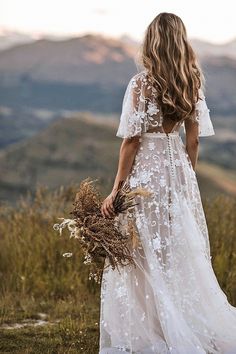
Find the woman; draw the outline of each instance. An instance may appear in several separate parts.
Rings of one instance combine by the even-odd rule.
[[[114,354],[122,352],[141,354],[163,354],[236,353],[236,308],[230,305],[225,294],[220,288],[212,268],[208,232],[195,172],[199,145],[199,137],[215,135],[203,92],[203,75],[187,38],[185,26],[179,17],[171,13],[160,13],[147,28],[142,49],[142,59],[144,70],[132,77],[126,91],[117,136],[124,138],[120,150],[119,165],[112,192],[104,201],[101,210],[104,217],[113,217],[113,208],[112,204],[119,182],[128,181],[130,188],[143,187],[151,192],[148,197],[137,196],[135,209],[132,215],[140,242],[132,250],[137,267],[124,267],[120,273],[109,268],[104,269],[101,292],[100,347],[100,354]],[[121,230],[127,228],[127,214],[117,217]],[[185,129],[186,137],[185,147],[178,132],[182,125]]]

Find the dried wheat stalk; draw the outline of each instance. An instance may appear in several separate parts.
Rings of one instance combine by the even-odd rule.
[[[113,218],[104,218],[101,212],[102,198],[94,183],[90,178],[85,178],[81,183],[73,204],[74,207],[70,214],[74,217],[71,219],[59,218],[63,220],[60,224],[54,224],[54,229],[62,233],[62,229],[66,227],[70,230],[70,236],[77,239],[84,253],[85,258],[84,263],[91,265],[90,277],[99,282],[101,279],[102,272],[104,265],[104,259],[107,258],[111,267],[118,270],[120,266],[135,265],[132,255],[132,248],[136,246],[138,241],[138,234],[133,221],[130,217],[127,224],[127,232],[121,232],[116,217],[121,213],[132,210],[137,203],[134,203],[134,197],[138,195],[147,196],[151,194],[141,187],[131,191],[128,184],[120,184],[116,195],[113,202],[113,205],[116,216]]]

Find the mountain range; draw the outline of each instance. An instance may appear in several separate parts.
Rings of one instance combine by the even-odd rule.
[[[117,155],[117,143],[114,138],[114,127],[118,121],[125,89],[130,77],[142,68],[138,65],[139,51],[139,44],[128,38],[116,39],[108,38],[98,35],[87,35],[82,37],[60,40],[44,39],[18,44],[0,52],[0,197],[13,200],[21,192],[25,193],[29,189],[34,190],[37,183],[46,183],[53,187],[90,174],[100,174],[105,181],[110,172],[114,172]],[[192,40],[192,44],[197,53],[206,77],[206,98],[216,132],[216,137],[202,140],[201,145],[204,163],[212,165],[207,174],[205,169],[200,171],[201,189],[211,190],[210,185],[216,190],[233,190],[235,183],[234,179],[235,173],[234,159],[236,152],[236,125],[235,121],[236,103],[236,68],[235,41],[222,45],[215,45],[197,40]],[[210,178],[223,168],[231,181],[215,188],[215,179]],[[83,117],[94,117],[89,124]],[[232,183],[233,188],[227,188]]]
[[[62,40],[42,39],[28,43],[22,44],[0,51],[0,131],[4,132],[4,142],[0,143],[1,147],[24,138],[24,131],[33,134],[51,122],[51,118],[47,120],[43,113],[43,122],[38,112],[49,112],[46,116],[55,118],[63,116],[65,111],[90,111],[94,113],[109,114],[114,113],[118,115],[121,109],[121,104],[125,88],[131,76],[141,69],[139,62],[140,51],[138,43],[126,37],[120,39],[106,38],[100,35],[89,35]],[[224,45],[216,45],[192,39],[192,44],[199,56],[206,79],[206,93],[208,105],[214,115],[232,116],[236,110],[236,77],[235,40]],[[14,130],[16,120],[19,130]],[[10,125],[7,133],[6,120]],[[28,129],[28,121],[31,128]]]
[[[201,40],[196,38],[190,38],[190,41],[194,49],[201,56],[222,56],[220,55],[236,58],[236,36],[235,39],[230,40],[223,43],[213,43],[205,40]],[[8,49],[15,46],[19,44],[24,44],[32,42],[35,42],[37,37],[43,39],[52,39],[57,41],[64,38],[59,36],[47,35],[42,36],[38,35],[33,35],[29,33],[25,33],[13,30],[8,29],[0,26],[0,50]],[[121,42],[129,44],[136,47],[140,45],[140,42],[127,35],[123,35],[119,38]]]
[[[107,38],[100,35],[87,35],[81,37],[62,40],[41,39],[30,43],[18,45],[0,52],[0,105],[20,108],[26,106],[38,108],[57,109],[88,110],[96,112],[120,112],[120,101],[127,83],[133,74],[142,69],[140,62],[140,53],[138,44],[131,41]],[[236,78],[236,40],[224,45],[218,46],[204,42],[193,40],[193,46],[195,47],[207,79],[207,96],[210,104],[214,106],[215,112],[227,115],[235,112],[236,106],[235,84]]]

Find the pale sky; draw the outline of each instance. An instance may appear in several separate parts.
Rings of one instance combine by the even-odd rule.
[[[202,39],[216,43],[220,43],[231,40],[236,38],[236,26],[235,22],[236,4],[235,0],[224,0],[226,1],[212,0],[138,0],[66,0],[0,0],[0,27],[32,34],[36,36],[45,35],[73,36],[80,35],[84,33],[97,33],[104,34],[111,37],[116,37],[122,35],[128,35],[138,40],[142,40],[144,32],[147,26],[156,15],[160,12],[172,12],[181,17],[186,26],[189,37]]]

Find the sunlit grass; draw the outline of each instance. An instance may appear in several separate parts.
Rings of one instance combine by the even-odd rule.
[[[43,326],[33,326],[17,329],[0,329],[0,352],[23,353],[81,353],[94,354],[98,353],[99,327],[99,285],[92,280],[88,280],[89,269],[83,263],[83,255],[77,247],[76,240],[61,236],[53,228],[53,224],[58,222],[58,217],[70,216],[71,209],[77,186],[73,185],[66,188],[61,188],[53,192],[43,188],[38,189],[35,197],[22,200],[16,208],[5,205],[0,206],[0,246],[1,250],[0,267],[0,325],[4,324],[21,323],[29,319],[39,319],[41,314],[45,314],[48,324]],[[236,305],[236,204],[235,199],[223,196],[203,201],[209,229],[213,264],[217,277],[231,304]],[[67,259],[62,256],[64,252],[72,252],[73,256]]]

